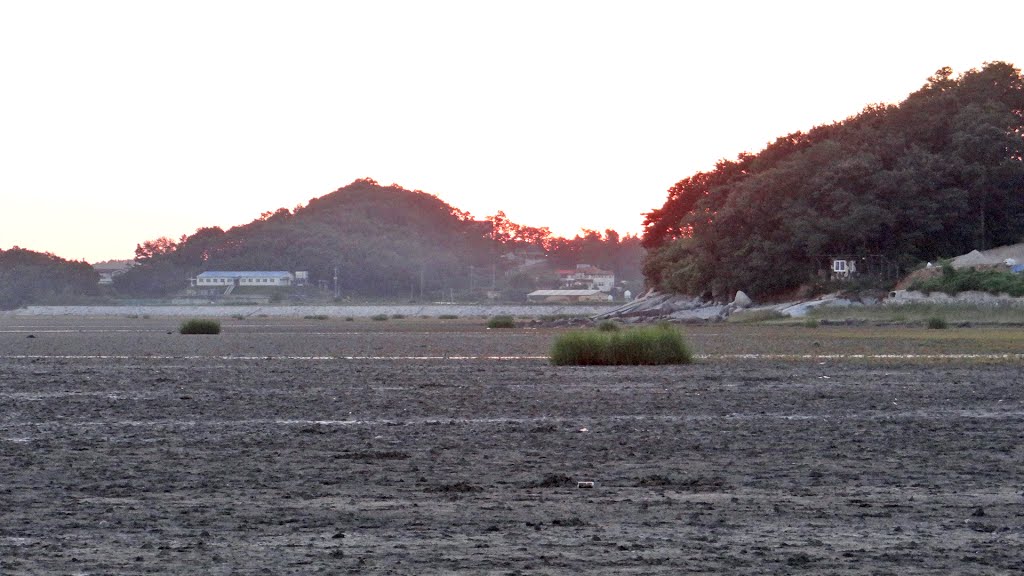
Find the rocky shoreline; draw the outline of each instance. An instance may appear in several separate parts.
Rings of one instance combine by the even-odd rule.
[[[594,320],[614,319],[630,323],[653,321],[688,322],[708,322],[723,321],[738,311],[763,311],[793,318],[803,318],[812,310],[819,307],[898,306],[912,304],[935,304],[1024,307],[1024,299],[972,291],[951,296],[943,293],[928,294],[914,291],[899,290],[882,297],[876,291],[855,295],[834,293],[807,300],[757,305],[743,292],[739,291],[733,301],[727,304],[717,303],[690,296],[650,292],[636,300],[614,309],[594,316]]]

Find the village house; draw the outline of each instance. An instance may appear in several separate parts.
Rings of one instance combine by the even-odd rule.
[[[611,293],[615,283],[615,276],[613,272],[600,269],[589,264],[578,264],[575,269],[565,270],[559,270],[560,285],[563,289],[578,290],[596,290],[606,293]]]
[[[99,274],[98,284],[102,286],[105,285],[112,285],[115,277],[125,273],[133,267],[134,263],[132,260],[111,260],[107,261],[92,264],[93,269]]]

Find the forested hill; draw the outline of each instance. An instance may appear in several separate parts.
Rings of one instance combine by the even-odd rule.
[[[758,154],[740,154],[736,160],[721,160],[712,171],[697,173],[674,184],[664,205],[647,214],[643,242],[648,251],[643,270],[648,284],[670,291],[727,298],[737,289],[761,297],[782,293],[820,278],[833,256],[871,257],[907,268],[922,262],[1024,240],[1024,79],[1014,65],[996,62],[954,78],[949,68],[942,69],[900,104],[871,106],[844,121],[781,137]]]
[[[98,292],[98,275],[88,263],[64,260],[52,254],[36,252],[15,246],[7,251],[0,250],[0,310],[13,309],[26,304],[43,302],[64,303],[74,302],[79,296],[95,296]]]
[[[488,285],[503,272],[501,255],[520,246],[534,246],[554,256],[595,256],[594,265],[615,265],[626,244],[637,254],[631,266],[639,278],[639,237],[620,239],[612,232],[595,240],[609,252],[579,250],[595,244],[593,233],[570,240],[553,238],[547,229],[522,226],[509,222],[502,213],[480,221],[428,193],[408,190],[396,185],[384,186],[364,178],[291,210],[283,208],[263,214],[258,220],[225,231],[219,228],[204,228],[177,240],[162,238],[141,243],[136,250],[136,267],[115,279],[117,292],[126,295],[165,295],[188,286],[188,279],[205,270],[307,270],[314,285],[326,280],[332,286],[336,268],[341,294],[377,297],[439,297]]]

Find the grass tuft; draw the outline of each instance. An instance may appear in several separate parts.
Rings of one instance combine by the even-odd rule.
[[[327,315],[322,314],[318,314],[316,315],[308,315],[304,316],[304,319],[317,320],[326,320],[330,317]]]
[[[218,321],[209,319],[190,319],[185,321],[180,326],[178,331],[182,334],[219,334],[221,330],[221,326]]]
[[[642,365],[687,364],[692,362],[692,353],[678,330],[670,326],[656,326],[612,331],[573,331],[565,333],[555,341],[550,354],[552,365]]]
[[[508,328],[515,328],[515,322],[513,317],[509,315],[497,315],[488,319],[487,324],[487,328],[501,329]]]
[[[445,320],[452,320],[457,319],[460,317],[458,315],[450,314],[442,314],[438,316],[438,319]]]
[[[739,323],[755,323],[768,322],[787,318],[788,316],[774,309],[743,309],[730,314],[727,319],[728,322]]]
[[[938,316],[934,316],[927,319],[926,324],[927,329],[944,329],[948,328],[948,324],[944,318]]]
[[[385,321],[389,319],[389,316],[385,314],[376,314],[378,315],[371,316],[371,320],[376,321]]]
[[[604,332],[614,332],[620,330],[621,326],[616,322],[609,320],[604,320],[597,325],[597,330]]]

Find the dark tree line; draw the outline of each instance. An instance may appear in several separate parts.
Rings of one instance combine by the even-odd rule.
[[[49,253],[40,253],[16,247],[6,251],[0,250],[0,309],[12,309],[33,303],[62,303],[74,301],[77,297],[97,295],[99,276],[88,263],[65,260]]]
[[[917,263],[1021,241],[1024,236],[1024,78],[1012,64],[996,62],[954,78],[949,68],[940,69],[923,87],[898,105],[875,105],[846,120],[781,137],[758,154],[744,153],[734,160],[721,160],[712,171],[696,173],[670,187],[665,205],[646,214],[643,243],[648,252],[643,268],[648,284],[669,291],[726,298],[738,288],[760,297],[784,292],[819,278],[833,256],[878,256],[907,268]]]
[[[138,244],[135,254],[136,266],[114,280],[118,292],[124,294],[161,296],[187,287],[189,278],[205,270],[308,270],[313,281],[328,280],[333,288],[334,270],[338,270],[338,287],[341,294],[382,297],[434,297],[467,290],[474,285],[473,271],[499,267],[501,253],[522,245],[536,246],[559,261],[574,254],[601,260],[594,265],[606,264],[624,269],[631,267],[637,277],[642,250],[637,237],[620,238],[612,230],[603,235],[589,232],[574,239],[553,238],[548,229],[522,226],[509,221],[502,212],[481,222],[430,194],[362,179],[292,210],[283,208],[265,213],[254,222],[225,231],[219,228],[203,228],[178,240],[162,238]],[[504,270],[496,268],[495,275],[501,276]]]

